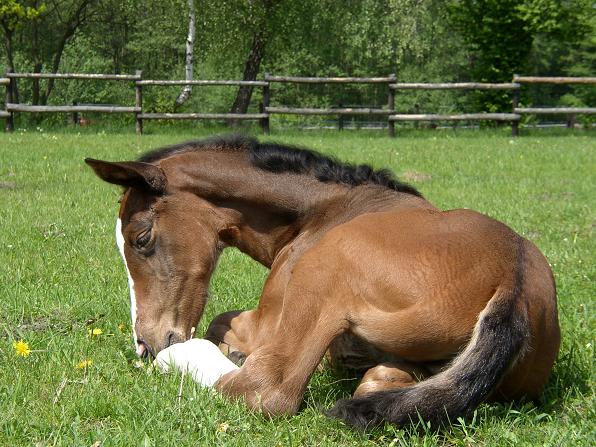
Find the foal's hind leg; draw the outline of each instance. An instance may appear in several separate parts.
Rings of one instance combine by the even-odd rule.
[[[369,342],[361,338],[350,332],[345,332],[335,338],[329,347],[327,352],[327,356],[330,362],[333,367],[354,372],[360,375],[374,367],[382,363],[395,363],[400,360],[388,353],[381,351]]]
[[[354,393],[354,397],[360,397],[370,393],[412,386],[430,375],[428,371],[420,366],[405,362],[398,362],[394,363],[382,363],[368,370]]]
[[[253,350],[250,343],[251,337],[254,331],[254,311],[230,311],[219,315],[213,319],[208,328],[204,338],[217,345],[222,353],[239,366],[241,366],[246,358]]]

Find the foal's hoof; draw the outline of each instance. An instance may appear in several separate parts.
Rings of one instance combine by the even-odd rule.
[[[240,351],[232,351],[228,356],[229,360],[231,361],[238,366],[242,366],[246,359],[247,355],[244,353]]]

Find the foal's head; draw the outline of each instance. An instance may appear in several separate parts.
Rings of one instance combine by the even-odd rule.
[[[117,163],[89,159],[85,160],[102,180],[125,187],[116,224],[116,238],[128,275],[130,291],[133,334],[138,356],[155,355],[161,350],[174,343],[187,340],[202,314],[206,303],[209,281],[221,249],[218,237],[218,217],[212,205],[193,194],[168,188],[168,182],[164,171],[158,166],[140,162],[127,162]]]

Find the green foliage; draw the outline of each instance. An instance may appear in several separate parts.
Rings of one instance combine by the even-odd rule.
[[[472,52],[473,63],[470,78],[476,81],[493,82],[501,82],[510,80],[513,74],[519,71],[525,59],[531,48],[533,34],[526,17],[518,12],[518,0],[456,0],[450,4],[451,18]]]
[[[21,27],[28,21],[34,20],[44,13],[47,7],[43,3],[37,7],[27,6],[25,2],[14,0],[0,0],[0,22],[5,29],[8,30],[13,31]]]
[[[514,73],[553,75],[594,75],[596,64],[596,13],[591,0],[356,0],[235,0],[227,1],[203,0],[195,2],[197,22],[194,75],[198,79],[240,79],[255,35],[262,32],[266,43],[260,73],[311,76],[381,76],[395,73],[400,81],[423,82],[475,81],[508,82]],[[142,69],[144,79],[183,79],[187,25],[185,0],[166,2],[155,0],[66,0],[58,2],[0,1],[0,33],[4,38],[6,66],[22,71],[133,73]],[[388,96],[384,86],[275,84],[272,93],[273,104],[309,107],[362,106],[384,107]],[[18,100],[36,104],[64,102],[130,104],[132,91],[126,83],[65,82],[18,80]],[[493,111],[511,111],[511,92],[411,91],[397,93],[396,102],[398,111],[439,113]],[[524,91],[522,104],[546,105],[573,104],[594,106],[596,91],[592,86],[577,87],[541,86]],[[191,98],[180,111],[229,112],[237,90],[229,87],[195,87]],[[173,112],[174,102],[182,87],[147,87],[143,99],[148,112]],[[249,110],[256,112],[261,92],[256,88]],[[322,118],[282,117],[286,121],[316,121]],[[43,118],[55,122],[63,119],[48,115]]]
[[[463,38],[470,52],[470,62],[471,68],[468,73],[468,79],[487,82],[510,82],[514,74],[531,72],[532,68],[529,57],[537,39],[545,39],[558,42],[575,43],[585,35],[587,28],[584,17],[588,0],[454,0],[449,3],[449,15],[454,27]],[[509,94],[502,92],[485,92],[477,96],[476,102],[483,110],[492,111],[506,110],[510,105],[511,99]]]
[[[532,46],[533,34],[528,22],[519,12],[517,7],[520,2],[516,0],[455,0],[449,5],[450,19],[462,37],[470,52],[471,67],[467,74],[466,79],[480,82],[510,82],[514,73],[523,72],[522,66]],[[475,93],[473,101],[474,106],[481,110],[493,112],[506,110],[510,105],[511,98],[506,92],[496,91]]]
[[[537,35],[529,61],[530,73],[536,75],[594,76],[596,69],[596,9],[592,0],[575,0],[573,11],[573,22],[567,21],[574,24],[570,29],[555,33]],[[529,103],[541,105],[559,105],[581,107],[593,107],[596,102],[596,87],[589,85],[577,85],[573,86],[563,85],[545,86],[541,85],[529,88],[526,97]],[[594,121],[594,116],[584,116],[579,118],[586,123]],[[562,33],[568,37],[562,38]]]

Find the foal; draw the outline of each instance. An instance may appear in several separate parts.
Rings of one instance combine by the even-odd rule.
[[[554,280],[549,265],[536,247],[500,222],[470,210],[439,211],[413,188],[397,181],[386,171],[375,171],[367,166],[349,166],[310,151],[234,137],[186,143],[154,151],[133,162],[86,161],[102,179],[126,187],[120,206],[117,235],[129,276],[135,341],[139,355],[155,355],[175,343],[186,341],[203,312],[208,283],[221,249],[233,245],[271,269],[256,310],[228,312],[214,319],[205,336],[242,365],[224,374],[214,385],[224,394],[243,398],[247,405],[270,414],[293,414],[299,409],[308,380],[327,351],[333,362],[366,373],[353,398],[339,401],[330,413],[360,428],[386,421],[403,426],[420,417],[436,425],[470,413],[482,400],[538,396],[547,381],[560,344]]]

